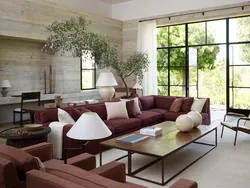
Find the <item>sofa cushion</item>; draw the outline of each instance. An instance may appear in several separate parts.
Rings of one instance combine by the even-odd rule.
[[[90,105],[86,106],[87,109],[93,112],[96,112],[102,120],[106,120],[107,118],[107,114],[106,107],[104,103],[99,103],[101,104]]]
[[[126,101],[122,101],[118,102],[105,102],[106,109],[107,113],[107,120],[116,119],[127,119],[129,118],[126,106]]]
[[[114,132],[117,134],[118,133],[126,132],[128,130],[136,128],[142,126],[141,121],[140,119],[135,118],[132,118],[128,119],[118,119],[108,120],[104,120],[104,122],[108,127],[112,127],[114,128]]]
[[[142,108],[142,110],[147,110],[151,109],[155,107],[154,97],[152,96],[144,96],[139,98]]]
[[[70,114],[72,118],[76,121],[77,121],[82,114],[86,112],[90,112],[91,111],[83,107],[78,109],[76,108],[71,108],[70,110]]]
[[[175,99],[175,100],[172,104],[169,111],[174,112],[179,112],[182,106],[183,100],[183,98],[179,98]]]
[[[193,103],[194,98],[192,97],[187,97],[183,99],[183,101],[182,106],[180,111],[183,112],[189,112]]]
[[[135,106],[134,108],[135,102],[134,100],[130,100],[126,102],[126,106],[129,118],[135,118],[136,117]]]
[[[18,174],[20,179],[22,180],[25,179],[25,173],[30,170],[35,169],[39,170],[38,169],[40,168],[33,156],[20,149],[5,145],[6,144],[0,144],[0,157],[4,158],[10,161],[14,164],[17,169]]]
[[[154,108],[147,111],[157,112],[158,113],[165,114],[167,111],[168,113],[168,110],[159,108]]]
[[[66,179],[71,182],[73,182],[79,185],[90,188],[113,188],[122,187],[123,184],[95,174],[84,170],[79,168],[72,165],[67,165],[57,161],[58,160],[51,160],[45,163],[46,168],[46,172],[54,175],[61,178]]]
[[[167,96],[154,96],[155,103],[155,107],[158,108],[160,108],[168,110],[170,109],[170,107],[175,100],[176,99],[175,97]]]
[[[164,115],[164,119],[167,121],[174,121],[178,118],[177,117],[183,114],[186,114],[186,112],[168,112]]]
[[[57,109],[51,109],[51,110],[40,112],[40,115],[38,112],[35,116],[36,120],[38,115],[40,117],[40,119],[39,123],[43,123],[47,122],[58,121]]]
[[[147,111],[142,111],[142,114],[137,116],[137,118],[139,118],[142,122],[142,124],[143,126],[148,125],[152,125],[153,123],[157,123],[163,120],[164,118],[164,114],[156,112],[154,112],[149,110]]]
[[[191,111],[196,111],[200,113],[202,110],[204,106],[204,104],[205,104],[207,99],[206,98],[202,99],[199,99],[195,98],[193,102],[191,107]]]
[[[58,119],[60,123],[69,124],[74,124],[75,122],[74,120],[68,112],[59,108],[58,109]]]

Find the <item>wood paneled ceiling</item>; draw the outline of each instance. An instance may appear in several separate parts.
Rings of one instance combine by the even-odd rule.
[[[101,0],[101,1],[111,4],[116,4],[125,2],[130,1],[132,0]]]

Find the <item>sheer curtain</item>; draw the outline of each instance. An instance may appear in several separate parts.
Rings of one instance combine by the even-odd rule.
[[[143,95],[157,95],[157,46],[156,25],[156,21],[154,20],[152,21],[139,22],[138,28],[138,32],[137,49],[140,52],[146,52],[148,55],[150,63],[147,72],[144,72],[144,75],[142,83],[143,89]]]

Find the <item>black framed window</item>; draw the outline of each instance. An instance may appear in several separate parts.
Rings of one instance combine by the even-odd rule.
[[[201,97],[210,97],[211,104],[216,104],[222,106],[226,106],[227,111],[233,111],[248,114],[250,111],[250,104],[248,100],[250,93],[250,86],[249,82],[250,78],[250,16],[241,16],[233,18],[226,18],[203,21],[158,27],[157,42],[157,50],[158,54],[157,58],[158,68],[158,93],[161,95],[171,95]]]
[[[81,62],[81,71],[80,75],[81,79],[81,90],[86,90],[95,89],[96,87],[96,74],[95,61],[93,57],[91,56],[91,52],[89,51],[84,51],[82,56],[80,60]]]

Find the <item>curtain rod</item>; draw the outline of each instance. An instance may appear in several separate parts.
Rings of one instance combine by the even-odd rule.
[[[186,13],[181,14],[177,15],[170,16],[169,14],[169,16],[165,16],[153,18],[141,20],[139,20],[139,22],[143,22],[155,20],[167,18],[169,18],[170,21],[172,17],[186,16],[192,14],[197,14],[201,13],[204,17],[205,13],[216,11],[227,10],[237,8],[241,8],[242,10],[243,11],[246,6],[250,6],[250,5],[240,5],[242,6],[238,6],[225,8],[214,9],[214,10],[201,11]]]

